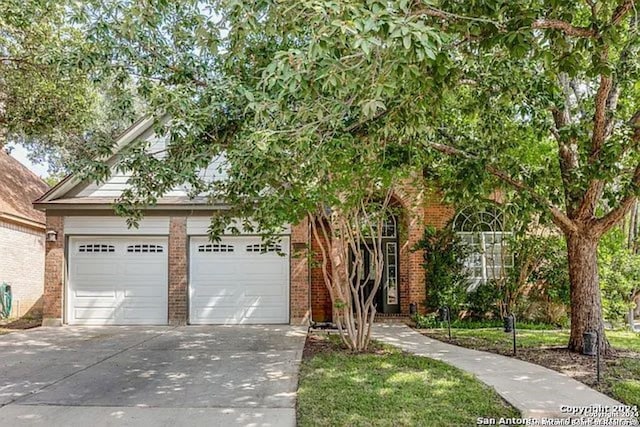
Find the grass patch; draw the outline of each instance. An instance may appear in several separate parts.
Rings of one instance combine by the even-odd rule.
[[[518,329],[517,334],[517,346],[523,348],[566,346],[569,340],[569,330],[526,330]],[[503,332],[502,329],[492,328],[494,329],[452,329],[452,336],[458,339],[466,339],[479,345],[485,345],[492,348],[496,345],[504,345],[505,348],[511,348],[512,342],[512,334]],[[616,349],[625,351],[640,352],[640,334],[625,330],[613,330],[605,332],[612,346]],[[427,334],[442,338],[448,338],[448,333],[446,329],[430,329]]]
[[[615,396],[618,396],[619,400],[624,402],[628,405],[640,405],[640,381],[636,380],[623,380],[614,384],[613,385],[612,390]]]
[[[602,370],[603,380],[598,385],[595,380],[595,358],[570,352],[566,349],[569,339],[569,330],[524,330],[518,329],[517,336],[518,358],[553,369],[568,375],[628,405],[640,405],[640,334],[625,330],[615,330],[607,331],[607,338],[617,354],[602,359]],[[465,347],[512,356],[512,336],[501,329],[452,329],[452,343]],[[444,341],[448,341],[448,333],[446,329],[431,329],[423,331],[425,334]]]
[[[340,348],[338,344],[315,335],[310,335],[300,373],[297,406],[299,426],[329,425],[334,426],[372,426],[402,426],[425,425],[434,426],[475,425],[477,417],[518,417],[517,411],[504,402],[493,390],[483,385],[472,376],[442,362],[422,357],[406,354],[395,348],[376,344],[374,352],[362,354],[354,354]]]
[[[503,327],[503,320],[499,319],[476,320],[466,319],[460,319],[456,317],[451,319],[451,327],[458,329],[472,329],[495,328]],[[446,328],[448,323],[439,320],[437,314],[429,314],[427,315],[416,315],[411,318],[415,323],[417,328],[421,329],[425,328]],[[559,329],[558,325],[542,323],[524,322],[518,322],[518,329],[543,330],[557,330]]]

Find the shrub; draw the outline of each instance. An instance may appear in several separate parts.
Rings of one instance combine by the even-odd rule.
[[[466,301],[468,281],[464,272],[464,260],[467,254],[466,250],[459,238],[449,227],[437,230],[432,226],[427,226],[423,237],[413,250],[424,250],[424,266],[426,273],[426,293],[427,297],[426,304],[427,309],[434,310],[445,306],[450,308],[452,317],[454,317]]]
[[[487,283],[478,285],[475,289],[468,293],[467,298],[467,306],[468,310],[467,314],[473,319],[500,318],[500,304],[504,296],[502,288],[494,281],[488,281]]]

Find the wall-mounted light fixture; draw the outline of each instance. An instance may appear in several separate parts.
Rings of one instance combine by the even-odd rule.
[[[49,242],[56,242],[57,240],[57,232],[53,230],[50,230],[46,232],[46,241]]]

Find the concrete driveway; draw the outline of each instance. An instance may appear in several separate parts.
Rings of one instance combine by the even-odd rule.
[[[79,327],[45,328],[0,336],[0,425],[23,426],[43,425],[52,426],[110,426],[114,425],[159,426],[241,425],[254,426],[295,426],[295,394],[297,387],[297,375],[307,329],[285,326],[189,326],[184,327]]]

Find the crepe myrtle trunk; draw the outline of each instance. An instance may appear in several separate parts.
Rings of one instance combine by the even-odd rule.
[[[600,353],[606,353],[610,351],[610,347],[604,332],[604,324],[602,314],[602,305],[597,260],[598,238],[584,233],[570,233],[566,235],[570,284],[571,314],[571,331],[568,347],[570,351],[583,352],[584,342],[583,334],[588,331],[597,331],[600,338]]]

